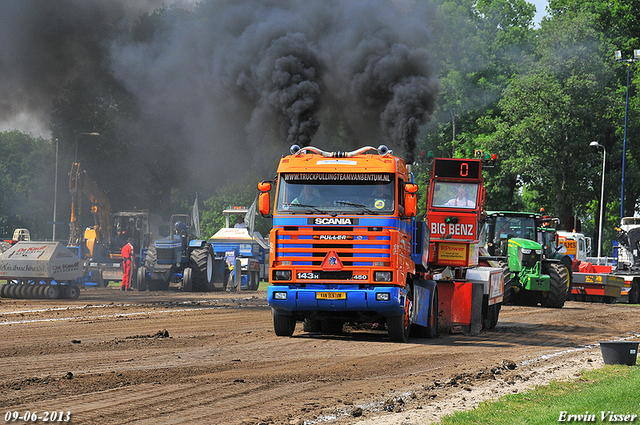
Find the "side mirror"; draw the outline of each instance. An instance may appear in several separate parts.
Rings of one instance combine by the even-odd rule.
[[[263,182],[258,183],[257,187],[260,192],[268,192],[270,191],[272,186],[270,182],[263,181]]]
[[[405,211],[404,215],[408,217],[415,217],[417,214],[417,199],[415,193],[411,193],[405,192]]]
[[[270,214],[270,196],[269,192],[272,186],[270,182],[262,181],[257,186],[259,191],[260,191],[258,203],[258,207],[260,214],[264,217],[268,217]]]
[[[565,254],[567,251],[567,249],[565,245],[563,243],[556,248],[556,252],[561,254]]]
[[[418,185],[413,183],[406,183],[404,186],[404,191],[409,193],[413,194],[417,193],[418,189]]]

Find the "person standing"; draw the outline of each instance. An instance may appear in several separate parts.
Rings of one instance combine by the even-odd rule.
[[[123,291],[132,289],[130,286],[132,265],[133,257],[133,238],[128,238],[127,243],[123,247],[121,251],[123,262],[123,276],[122,280],[121,289]]]

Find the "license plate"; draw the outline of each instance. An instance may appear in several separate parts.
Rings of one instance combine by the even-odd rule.
[[[346,293],[344,292],[319,292],[315,295],[317,299],[346,299]]]

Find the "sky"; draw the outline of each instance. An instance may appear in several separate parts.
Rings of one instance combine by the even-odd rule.
[[[548,4],[548,0],[528,0],[528,1],[536,6],[536,14],[534,18],[534,22],[536,23],[536,26],[538,26],[543,16],[546,14],[545,9]]]

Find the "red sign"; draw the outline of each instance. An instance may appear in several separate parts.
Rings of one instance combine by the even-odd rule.
[[[335,251],[329,251],[325,257],[323,261],[321,266],[324,271],[339,271],[343,269],[343,264]]]

